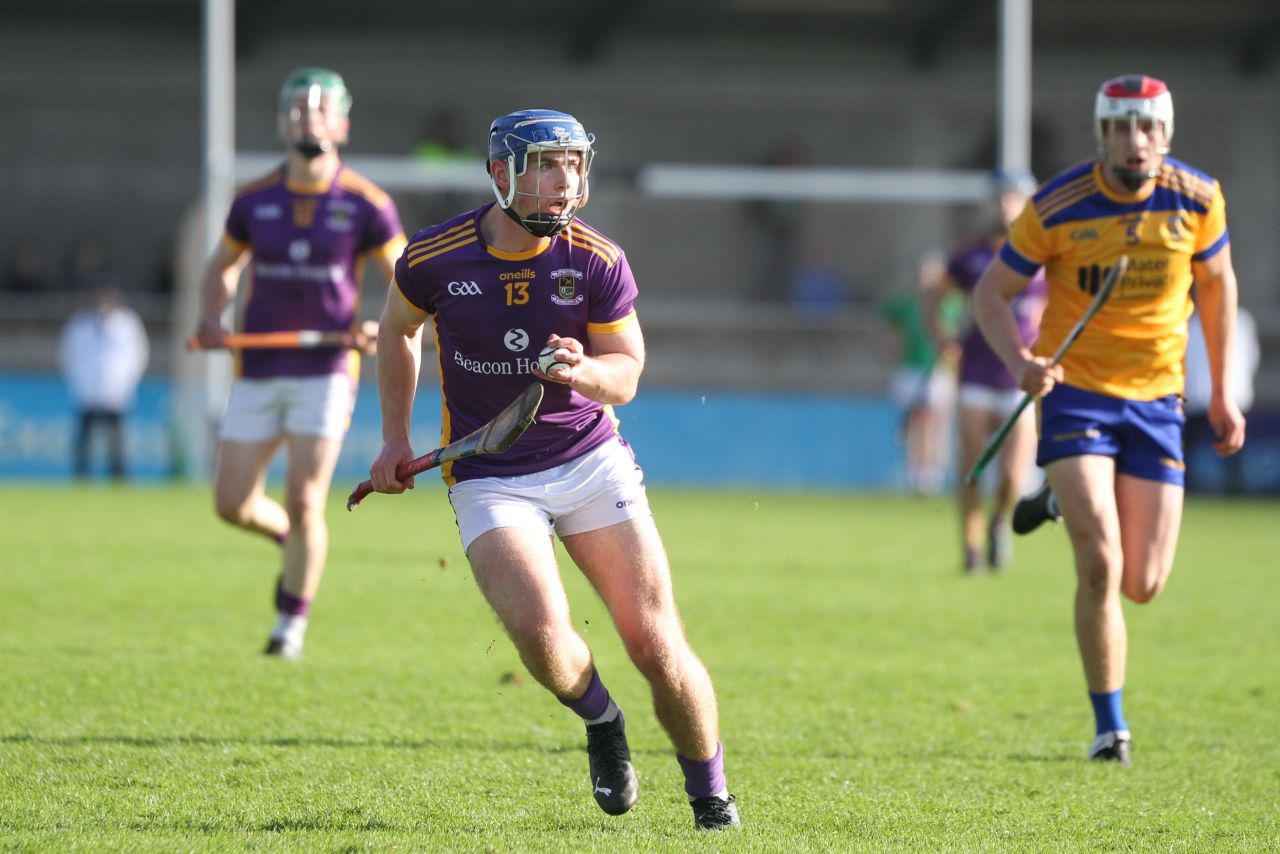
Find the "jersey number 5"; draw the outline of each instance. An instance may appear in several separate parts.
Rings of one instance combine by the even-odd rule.
[[[1145,212],[1138,212],[1133,214],[1126,214],[1120,218],[1120,222],[1124,223],[1126,227],[1126,246],[1137,246],[1141,241],[1142,228],[1146,218]]]

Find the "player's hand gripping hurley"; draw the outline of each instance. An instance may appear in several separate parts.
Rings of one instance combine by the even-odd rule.
[[[1107,301],[1125,272],[1129,261],[1128,257],[1122,255],[1105,275],[1093,300],[1083,315],[1072,328],[1053,355],[1049,366],[1056,365],[1079,337],[1085,327]],[[976,484],[985,468],[996,455],[1026,407],[1035,399],[1035,395],[1026,393],[1016,408],[992,437],[966,477],[965,482],[970,485]]]
[[[544,385],[536,380],[528,386],[520,396],[489,422],[465,437],[398,466],[395,475],[401,481],[448,462],[476,455],[500,453],[510,447],[533,422],[543,398]],[[366,480],[359,484],[348,498],[347,508],[350,512],[368,495],[374,491],[372,481]]]

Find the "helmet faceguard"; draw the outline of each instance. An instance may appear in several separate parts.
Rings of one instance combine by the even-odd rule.
[[[487,165],[493,190],[499,206],[507,215],[536,237],[552,236],[567,227],[588,199],[588,176],[595,152],[592,146],[595,140],[574,117],[563,112],[547,110],[523,110],[494,119],[489,132],[489,151]],[[543,184],[543,156],[555,153],[578,153],[580,158],[577,164],[578,180],[576,189],[569,186],[559,188]],[[529,170],[531,160],[536,183],[531,190],[517,190],[517,180]],[[494,162],[505,162],[508,185],[505,190],[498,185],[493,168]],[[533,210],[522,215],[513,208],[518,197],[533,201]],[[545,210],[547,205],[560,205],[559,212]]]
[[[1103,82],[1095,99],[1094,130],[1100,152],[1106,156],[1104,141],[1107,121],[1129,121],[1132,130],[1136,131],[1138,122],[1143,121],[1161,127],[1164,138],[1163,143],[1155,152],[1162,157],[1168,154],[1174,128],[1174,118],[1171,94],[1163,81],[1144,75],[1126,75]],[[1158,175],[1160,166],[1159,162],[1150,167],[1140,170],[1114,165],[1110,168],[1129,190],[1137,190],[1147,181]]]
[[[352,99],[341,76],[333,71],[321,68],[302,68],[294,71],[287,78],[280,91],[278,113],[279,131],[285,141],[305,157],[312,158],[333,150],[347,141],[349,126],[348,120]]]

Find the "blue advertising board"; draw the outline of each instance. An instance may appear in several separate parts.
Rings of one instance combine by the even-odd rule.
[[[725,488],[748,487],[799,490],[895,490],[905,487],[903,448],[892,439],[899,414],[885,398],[865,397],[644,390],[634,402],[617,410],[623,435],[632,444],[650,485]],[[0,374],[0,479],[57,479],[70,477],[75,414],[64,384],[55,376]],[[126,445],[130,477],[141,480],[208,476],[188,469],[171,413],[173,392],[167,379],[148,379],[141,384],[136,407],[126,421]],[[1248,444],[1241,459],[1245,494],[1280,494],[1280,413],[1251,413]],[[382,445],[376,389],[367,382],[362,388],[335,476],[338,489],[362,480]],[[440,430],[439,392],[422,390],[415,405],[414,448],[422,454],[436,445]],[[1225,491],[1229,482],[1225,465],[1207,446],[1188,448],[1188,463],[1196,467],[1208,491]],[[100,452],[94,456],[95,472],[105,469]],[[279,478],[283,464],[278,460],[271,475]]]

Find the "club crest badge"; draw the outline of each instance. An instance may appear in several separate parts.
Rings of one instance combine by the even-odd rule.
[[[565,306],[579,305],[585,299],[585,294],[577,290],[584,273],[574,269],[566,268],[552,271],[550,275],[552,279],[556,284],[556,290],[551,298],[554,303]]]

